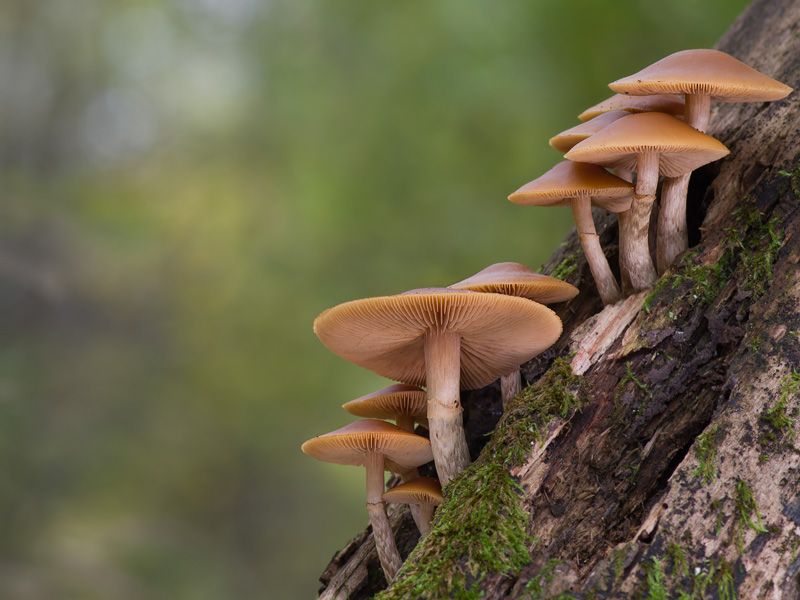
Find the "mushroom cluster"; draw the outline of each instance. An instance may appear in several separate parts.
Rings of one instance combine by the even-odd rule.
[[[423,289],[347,302],[324,311],[314,320],[314,331],[325,346],[343,358],[398,383],[342,405],[349,412],[364,419],[303,443],[303,452],[322,461],[365,466],[367,505],[378,555],[388,582],[394,578],[402,564],[387,516],[386,503],[398,502],[408,504],[422,536],[429,532],[435,506],[442,502],[442,489],[471,464],[462,418],[460,391],[481,388],[500,378],[503,406],[523,389],[519,367],[554,344],[563,331],[559,316],[544,304],[567,302],[578,294],[577,288],[555,278],[544,276],[516,263],[498,263],[448,287]],[[628,294],[648,288],[688,245],[686,226],[686,193],[690,172],[730,153],[724,145],[705,133],[711,100],[735,102],[779,100],[793,90],[716,50],[687,50],[670,56],[637,73],[609,85],[618,94],[580,114],[582,123],[552,138],[549,143],[567,159],[509,196],[510,201],[522,205],[571,206],[580,241],[603,304],[613,304]],[[600,244],[591,212],[592,206],[618,214],[620,287]],[[655,244],[657,258],[651,257],[650,222],[660,176],[664,178]],[[433,460],[438,478],[421,478],[417,468]],[[387,492],[384,471],[394,472],[404,481]]]
[[[625,295],[646,289],[689,247],[686,220],[686,198],[691,171],[730,153],[725,146],[705,133],[710,113],[710,101],[745,102],[764,102],[782,99],[793,89],[762,74],[721,51],[700,49],[677,52],[634,74],[608,84],[617,94],[581,113],[581,124],[553,137],[550,142],[573,166],[562,163],[508,197],[513,203],[529,205],[572,205],[576,228],[603,304],[613,304]],[[590,205],[618,213],[621,292],[600,247],[591,217]],[[651,255],[650,224],[660,175],[664,178],[658,213],[655,261]],[[596,180],[607,179],[606,187],[577,184],[579,164],[592,164],[601,168],[593,174]],[[619,196],[610,207],[605,194],[611,188],[621,195],[625,182],[635,181],[635,187],[629,188],[626,207]],[[616,177],[603,169],[614,169]]]

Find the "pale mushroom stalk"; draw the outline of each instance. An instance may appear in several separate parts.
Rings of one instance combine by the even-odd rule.
[[[460,368],[461,336],[456,332],[430,330],[425,334],[425,362],[427,377],[428,415],[430,436],[435,466],[443,487],[471,464],[469,453],[463,428],[463,411],[460,401]]]
[[[659,154],[653,151],[645,151],[638,154],[637,160],[635,192],[629,215],[620,222],[620,237],[625,237],[625,243],[621,249],[620,265],[621,269],[629,279],[634,293],[643,290],[650,286],[658,277],[650,255],[648,236],[651,210],[656,196],[659,170]]]
[[[430,533],[435,507],[434,503],[419,503],[421,504],[411,506],[417,506],[420,517],[420,522],[418,523],[418,527],[421,537],[425,537]]]
[[[591,198],[589,194],[582,194],[572,198],[572,211],[582,247],[603,303],[607,305],[612,304],[622,299],[622,294],[599,242],[599,237],[596,231],[591,211]]]
[[[366,504],[373,533],[377,553],[388,582],[393,580],[402,565],[402,561],[399,554],[382,497],[385,488],[384,469],[384,457],[382,453],[373,451],[365,454],[364,464],[366,469],[366,488],[367,500]]]
[[[688,248],[688,234],[686,217],[688,189],[691,173],[687,173],[678,177],[670,178],[665,178],[662,188],[661,203],[658,219],[657,238],[657,258],[658,274],[662,275],[674,262],[676,257]],[[685,102],[685,122],[700,132],[706,132],[710,114],[710,96],[706,94],[687,94]]]
[[[503,409],[505,409],[509,401],[519,394],[522,390],[522,380],[520,371],[518,368],[500,377],[500,379],[502,402]]]

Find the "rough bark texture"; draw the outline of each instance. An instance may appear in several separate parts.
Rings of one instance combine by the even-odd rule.
[[[574,233],[544,269],[580,286],[581,295],[556,309],[564,321],[564,335],[554,347],[521,369],[530,386],[511,403],[499,424],[500,398],[497,385],[463,395],[465,424],[475,464],[449,485],[430,534],[420,543],[382,599],[397,598],[800,598],[800,440],[795,439],[800,392],[800,105],[797,92],[777,103],[713,105],[709,132],[731,148],[730,156],[693,174],[689,192],[689,251],[651,288],[603,310]],[[783,0],[755,0],[717,47],[790,86],[800,88],[800,2]],[[335,556],[322,578],[324,598],[368,599],[386,587],[367,531]],[[408,511],[394,513],[392,520],[404,559],[417,539]],[[611,263],[616,265],[616,219],[597,214],[598,231]],[[454,523],[466,523],[462,535],[443,539]]]

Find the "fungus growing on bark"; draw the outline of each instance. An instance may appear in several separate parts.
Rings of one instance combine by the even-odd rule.
[[[685,122],[702,133],[706,131],[709,117],[711,100],[726,102],[766,102],[782,99],[792,92],[792,88],[763,74],[724,52],[707,49],[677,51],[638,72],[609,84],[610,88],[616,92],[637,97],[651,97],[650,94],[685,94]],[[658,224],[657,259],[659,273],[663,273],[674,261],[675,257],[688,248],[688,235],[686,221],[686,200],[690,172],[674,177],[667,178],[663,184]]]
[[[633,185],[609,173],[604,169],[595,165],[564,161],[510,195],[509,200],[517,204],[533,206],[571,206],[576,226],[585,255],[603,303],[612,304],[622,299],[622,294],[600,245],[591,212],[592,205],[617,213],[629,210],[632,199]]]
[[[443,499],[441,486],[436,478],[426,477],[419,477],[410,482],[403,483],[383,493],[383,500],[387,503],[404,503],[417,508],[420,518],[417,524],[422,538],[429,533],[435,507],[441,504]]]
[[[614,110],[624,110],[631,113],[648,112],[660,112],[681,117],[684,113],[684,101],[677,96],[670,94],[652,95],[637,97],[621,94],[617,94],[591,107],[578,115],[578,119],[585,122],[595,118],[599,115]]]
[[[491,265],[468,278],[447,287],[451,289],[462,289],[480,292],[496,293],[522,297],[543,304],[548,304],[567,301],[578,295],[578,290],[575,286],[556,278],[540,274],[519,263],[505,262]],[[504,409],[510,400],[520,392],[522,388],[520,369],[516,367],[510,372],[500,376],[502,402]]]
[[[550,146],[562,153],[566,153],[578,143],[586,139],[611,123],[632,113],[624,110],[612,110],[601,114],[576,126],[564,131],[557,135],[550,138],[549,142]]]
[[[395,384],[341,405],[349,413],[362,418],[383,419],[394,419],[398,427],[413,433],[415,421],[428,427],[426,417],[427,409],[426,392],[418,386],[403,384]]]
[[[463,428],[460,390],[483,387],[544,350],[554,343],[561,334],[561,321],[550,308],[522,298],[461,290],[431,288],[407,292],[403,294],[351,301],[326,310],[314,321],[314,331],[326,347],[347,360],[388,378],[414,385],[426,386],[429,428],[435,464],[443,486],[471,464]]]
[[[366,486],[367,506],[378,555],[388,582],[393,580],[402,563],[389,522],[384,501],[382,495],[385,489],[384,469],[397,472],[417,467],[432,460],[431,446],[428,439],[406,431],[384,421],[367,419],[353,423],[335,431],[308,440],[302,446],[302,451],[313,458],[338,464],[362,466],[366,467]]]
[[[576,145],[565,157],[570,160],[637,171],[637,179],[634,198],[628,217],[621,224],[621,237],[626,237],[621,249],[620,266],[629,279],[634,293],[650,287],[656,278],[656,271],[650,255],[648,237],[650,214],[655,197],[659,173],[669,177],[676,177],[727,155],[729,151],[722,143],[712,137],[702,133],[673,117],[662,113],[638,113],[619,119],[588,139]]]

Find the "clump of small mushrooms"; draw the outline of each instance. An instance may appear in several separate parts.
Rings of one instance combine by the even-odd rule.
[[[388,582],[394,578],[402,563],[386,513],[386,502],[408,503],[422,536],[428,533],[435,506],[442,502],[442,489],[472,463],[463,427],[460,391],[481,388],[500,378],[504,405],[521,391],[520,366],[556,343],[563,326],[555,312],[543,304],[567,302],[577,294],[575,286],[534,272],[517,263],[499,263],[446,288],[429,288],[347,302],[324,311],[314,322],[314,331],[326,347],[345,359],[399,383],[345,404],[345,410],[364,419],[303,443],[302,451],[323,461],[366,466],[367,505],[378,555]],[[712,101],[763,102],[783,99],[793,90],[717,50],[686,50],[669,56],[632,75],[609,85],[617,94],[578,115],[583,123],[551,138],[550,143],[567,159],[510,195],[511,202],[524,205],[571,206],[583,250],[603,304],[613,304],[629,294],[647,289],[687,247],[686,192],[691,171],[730,153],[724,145],[705,133]],[[592,215],[592,206],[619,214],[619,284],[599,242]],[[660,175],[663,179],[656,240],[656,260],[651,256],[650,221]],[[438,479],[419,477],[417,467],[433,460]],[[403,483],[386,492],[385,470],[400,474]],[[379,419],[393,419],[396,426]]]

